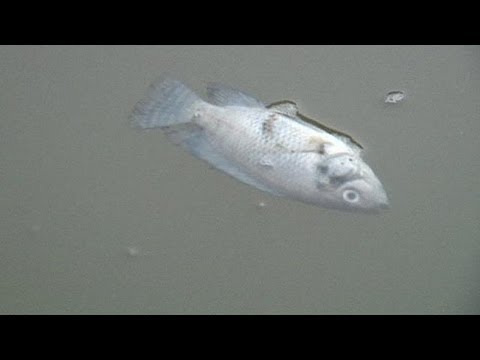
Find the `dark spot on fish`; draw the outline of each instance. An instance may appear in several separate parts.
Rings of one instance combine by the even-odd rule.
[[[340,186],[349,181],[361,178],[358,174],[351,172],[339,176],[337,175],[333,175],[328,171],[330,171],[329,166],[323,163],[316,166],[317,172],[317,177],[316,181],[317,188],[322,189],[328,186],[332,186],[330,187],[336,188]]]
[[[325,144],[323,143],[321,143],[318,148],[317,151],[318,153],[323,155],[324,153],[325,155]]]
[[[330,176],[328,174],[329,170],[328,165],[323,164],[319,164],[316,168],[317,174],[315,181],[316,179],[316,187],[320,190],[322,190],[332,185]]]
[[[329,177],[330,181],[330,184],[336,187],[341,185],[347,181],[349,180],[348,176],[331,176]]]
[[[277,118],[275,114],[270,114],[266,120],[262,123],[262,134],[266,137],[271,137],[273,132],[273,124],[276,120]]]
[[[318,168],[318,170],[319,170],[321,174],[327,174],[328,172],[328,166],[324,165],[320,165]]]
[[[269,130],[269,123],[266,121],[265,120],[262,124],[262,132],[265,136],[265,133],[269,132],[270,128]]]

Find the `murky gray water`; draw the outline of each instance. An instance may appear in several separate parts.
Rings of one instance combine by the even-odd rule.
[[[480,47],[446,46],[321,46],[196,46],[136,47],[132,46],[16,47],[0,46],[0,313],[293,314],[480,313],[480,165],[479,161],[480,111]],[[354,136],[366,149],[365,158],[385,185],[392,209],[377,216],[337,212],[270,196],[222,174],[172,145],[160,132],[138,133],[127,126],[127,115],[153,79],[167,72],[201,93],[208,80],[237,86],[267,102],[285,99],[296,100],[302,112]],[[389,91],[405,91],[406,97],[398,103],[384,103]]]

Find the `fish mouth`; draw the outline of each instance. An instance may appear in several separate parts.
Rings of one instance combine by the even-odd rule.
[[[383,188],[383,187],[379,189],[379,194],[373,198],[371,203],[367,206],[363,208],[358,208],[358,210],[363,211],[369,213],[373,213],[377,214],[382,212],[382,211],[390,209],[390,203],[388,198],[385,192]]]
[[[380,183],[379,193],[380,191],[380,196],[378,196],[376,204],[375,204],[378,209],[385,210],[390,209],[390,203],[385,191],[383,188],[383,187]]]
[[[391,208],[389,207],[391,207],[389,202],[388,199],[385,199],[385,200],[379,203],[379,207],[380,209],[384,209],[386,210]]]

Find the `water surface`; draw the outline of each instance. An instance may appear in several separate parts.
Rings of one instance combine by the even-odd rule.
[[[59,314],[109,313],[182,314],[463,314],[480,313],[480,168],[479,164],[480,48],[469,46],[0,46],[0,242],[0,313]],[[391,202],[391,209],[377,216],[327,210],[271,196],[233,180],[171,145],[159,131],[143,134],[128,128],[127,116],[154,77],[166,73],[183,81],[201,94],[207,81],[215,81],[241,88],[268,103],[285,99],[297,101],[303,113],[351,135],[366,148],[366,160],[383,182]],[[407,96],[399,103],[384,103],[386,94],[401,89]]]

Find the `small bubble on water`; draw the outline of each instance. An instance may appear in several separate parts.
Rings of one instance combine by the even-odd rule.
[[[37,232],[41,230],[41,226],[37,224],[36,224],[34,225],[33,225],[31,229],[32,229],[33,232]]]
[[[132,257],[134,257],[138,256],[140,252],[138,248],[136,247],[130,246],[128,247],[127,248],[127,254]]]
[[[403,101],[406,96],[406,94],[405,92],[400,90],[396,90],[396,91],[389,91],[385,97],[384,103],[392,103],[394,104]]]
[[[267,206],[265,202],[261,201],[257,203],[257,208],[265,208]]]

